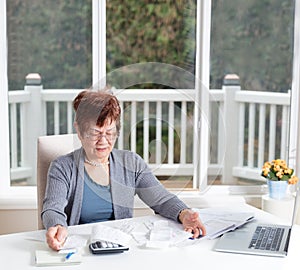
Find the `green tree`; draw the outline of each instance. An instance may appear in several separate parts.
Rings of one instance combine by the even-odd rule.
[[[242,89],[282,92],[286,92],[291,87],[292,75],[293,39],[293,23],[294,1],[290,0],[246,0],[242,1],[234,0],[216,0],[212,2],[211,48],[211,88],[221,88],[223,76],[230,73],[235,73],[239,75]]]
[[[37,72],[42,76],[44,88],[84,88],[91,85],[92,63],[92,52],[91,48],[92,40],[91,20],[92,20],[91,0],[66,0],[62,1],[58,0],[45,1],[37,0],[28,0],[24,1],[16,0],[7,1],[8,35],[8,69],[9,89],[11,90],[24,88],[25,77],[28,73]]]

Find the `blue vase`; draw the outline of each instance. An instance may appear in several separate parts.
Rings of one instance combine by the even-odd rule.
[[[275,199],[282,199],[286,197],[287,193],[288,181],[275,181],[267,180],[268,187],[269,193],[269,197]]]

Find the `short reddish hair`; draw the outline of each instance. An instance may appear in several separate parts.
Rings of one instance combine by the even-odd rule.
[[[101,127],[105,124],[114,121],[116,122],[117,133],[119,134],[120,126],[120,117],[121,111],[118,99],[112,94],[106,91],[97,91],[85,90],[80,92],[77,96],[73,101],[73,107],[75,111],[75,120],[77,123],[80,133],[82,134],[87,131],[89,126],[90,122],[96,123],[97,126]]]

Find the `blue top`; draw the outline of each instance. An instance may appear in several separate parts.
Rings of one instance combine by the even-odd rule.
[[[80,219],[80,224],[96,222],[111,220],[113,219],[113,210],[111,194],[110,190],[110,186],[103,186],[94,182],[85,170],[84,173],[84,185],[82,205]]]

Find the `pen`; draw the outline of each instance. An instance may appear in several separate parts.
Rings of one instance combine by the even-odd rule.
[[[70,252],[65,256],[65,260],[67,260],[74,254],[76,253],[74,252]]]

